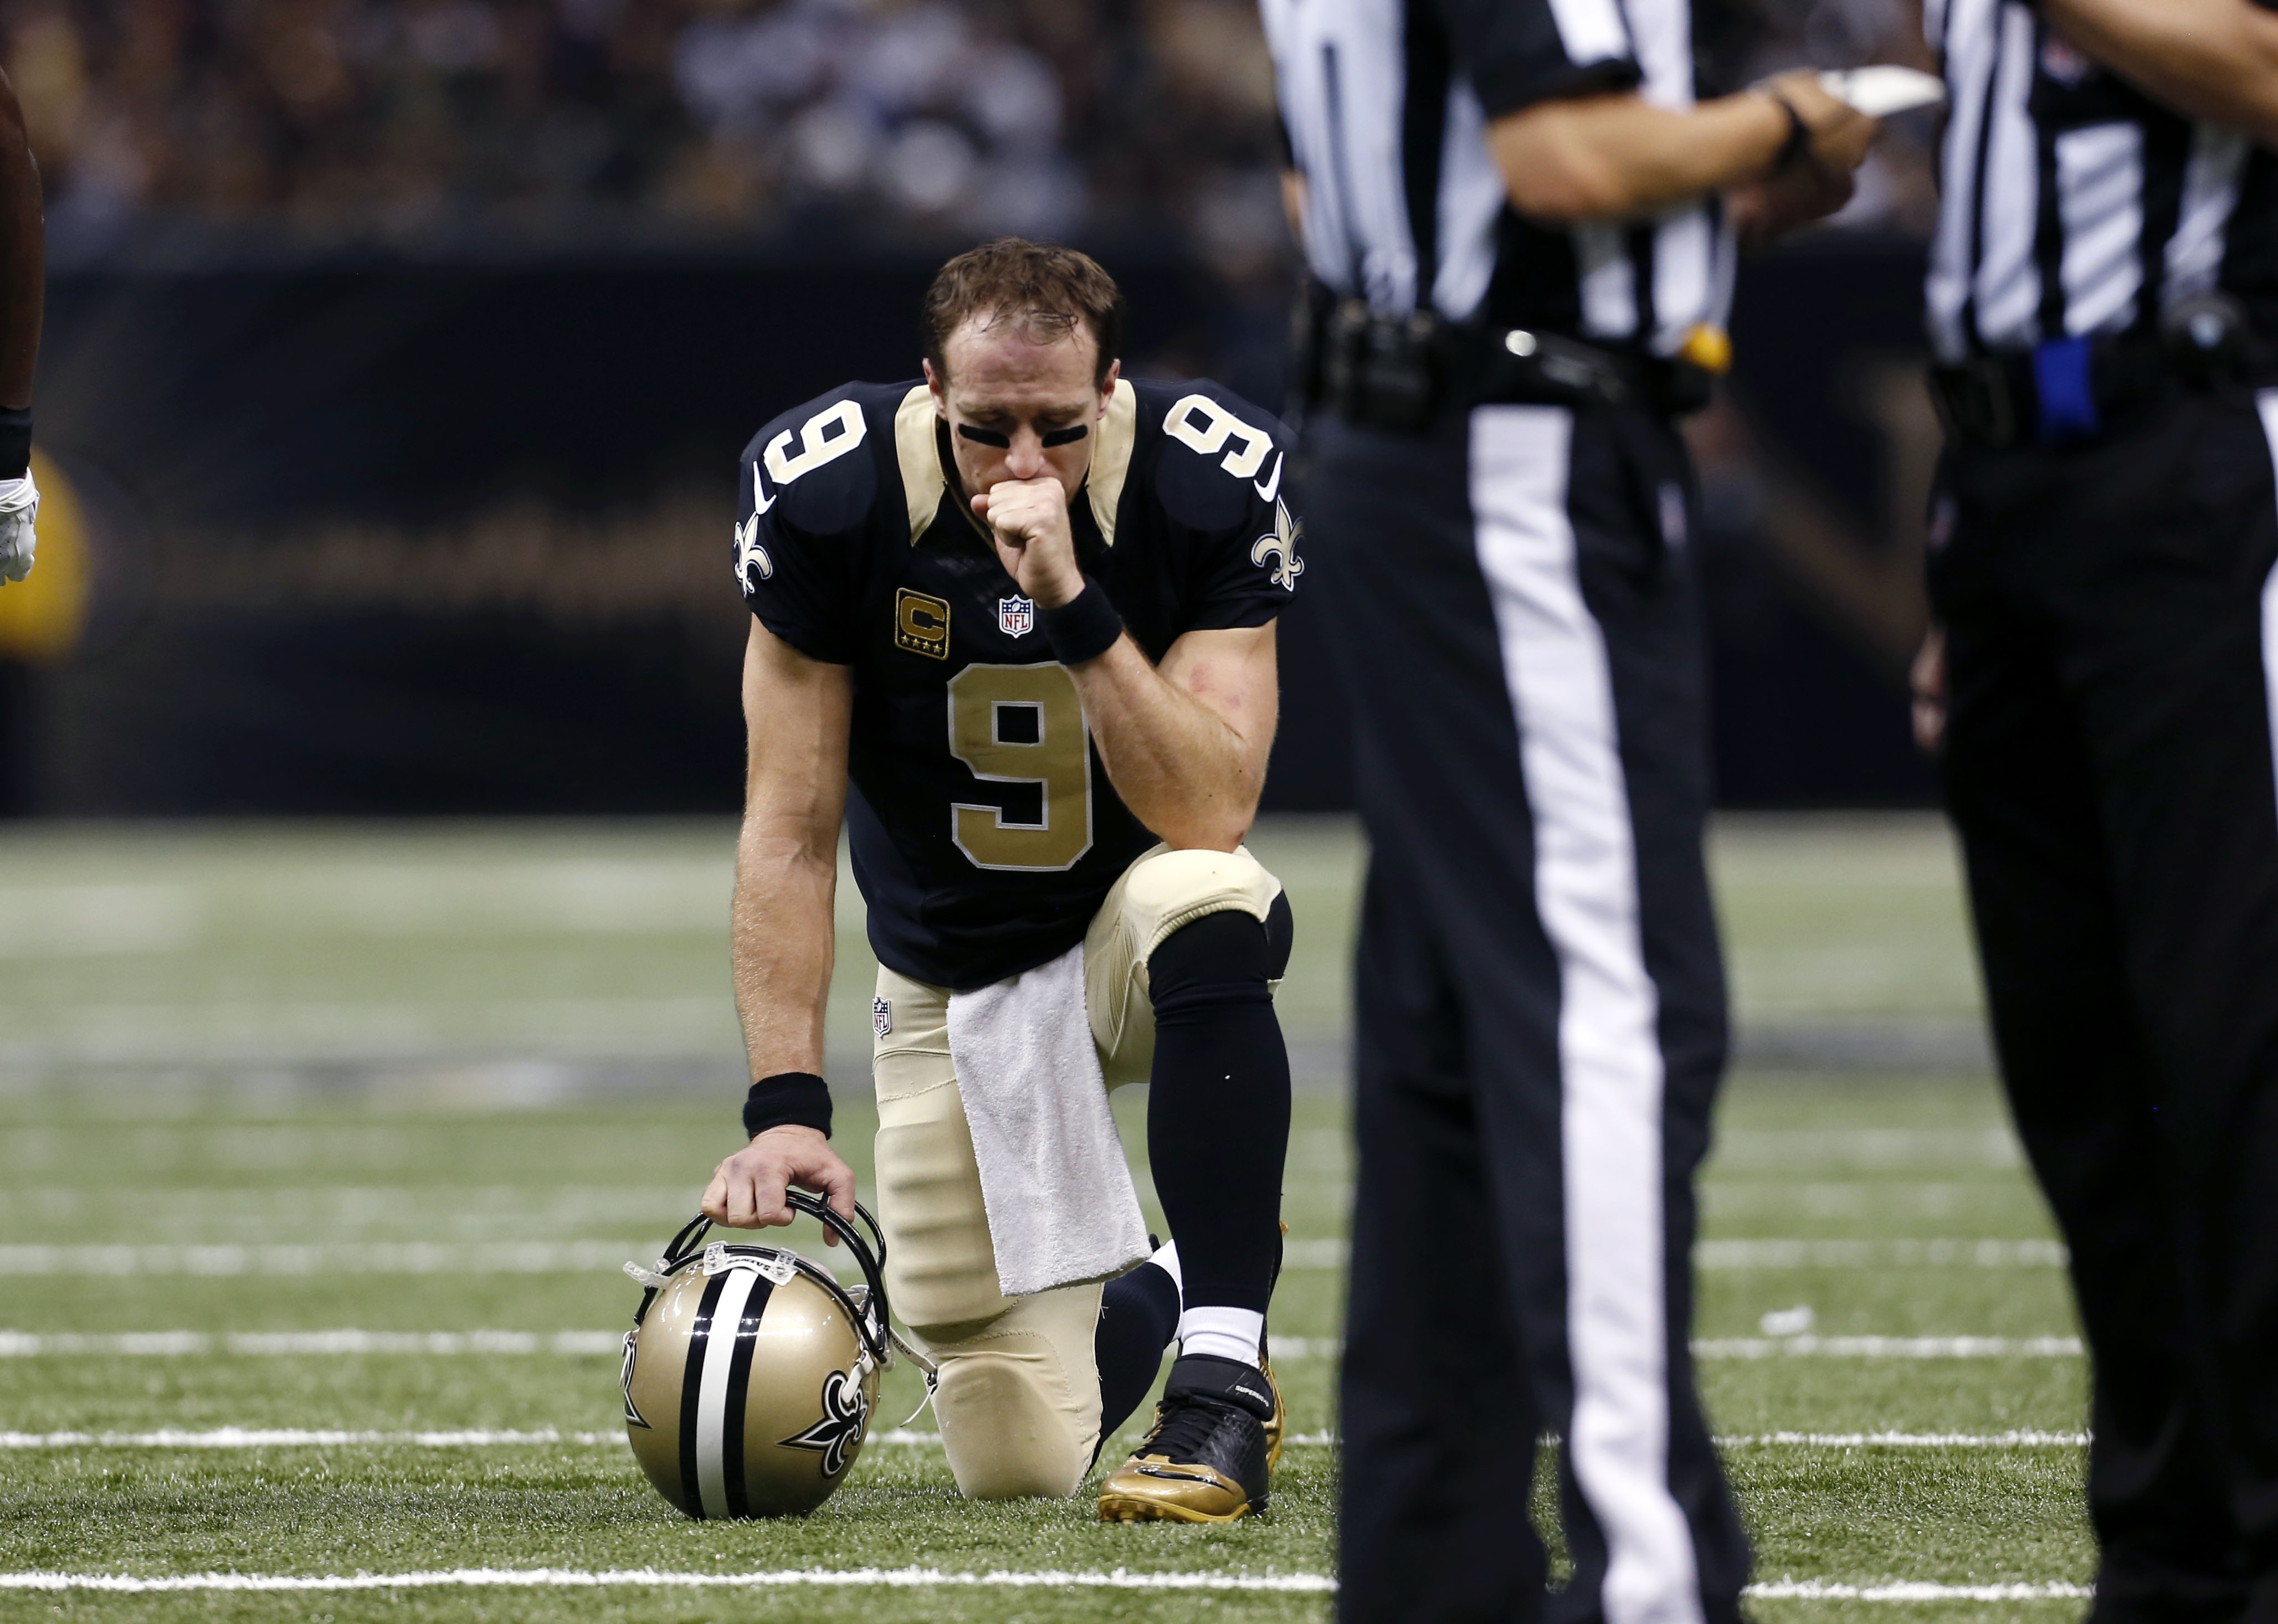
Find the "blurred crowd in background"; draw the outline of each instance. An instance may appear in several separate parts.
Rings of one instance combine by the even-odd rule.
[[[47,181],[56,257],[65,264],[156,243],[265,245],[293,251],[375,246],[427,252],[513,247],[600,249],[730,242],[802,250],[886,249],[1005,231],[1115,244],[1181,243],[1233,280],[1265,274],[1282,256],[1271,76],[1252,0],[4,0],[0,38]],[[1731,84],[1782,66],[1911,59],[1920,54],[1914,0],[1701,0],[1704,53]],[[1845,223],[1921,232],[1930,217],[1926,133],[1915,130],[1885,144]]]

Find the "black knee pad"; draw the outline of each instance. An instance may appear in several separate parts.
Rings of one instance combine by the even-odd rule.
[[[1285,972],[1294,937],[1292,916],[1285,896],[1276,896],[1263,923],[1239,909],[1223,910],[1203,916],[1170,934],[1149,957],[1149,979],[1157,1027],[1224,1006],[1271,1003],[1271,984]]]

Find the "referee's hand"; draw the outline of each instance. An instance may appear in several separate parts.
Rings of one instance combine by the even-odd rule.
[[[1795,70],[1773,77],[1764,88],[1795,110],[1810,133],[1807,164],[1796,167],[1816,169],[1827,177],[1847,179],[1863,162],[1881,127],[1880,122],[1866,116],[1825,89],[1815,70]]]
[[[1742,243],[1754,249],[1842,209],[1853,197],[1854,175],[1882,126],[1827,92],[1813,71],[1782,73],[1754,91],[1792,108],[1810,137],[1797,157],[1754,181],[1732,188],[1727,198],[1729,217]]]
[[[1946,715],[1946,692],[1943,628],[1932,623],[1910,667],[1912,729],[1916,744],[1926,753],[1936,754],[1941,750]]]

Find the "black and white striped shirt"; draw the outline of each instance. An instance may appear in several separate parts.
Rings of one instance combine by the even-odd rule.
[[[1953,362],[1973,352],[2023,350],[2045,340],[2153,326],[2175,302],[2220,290],[2242,298],[2265,333],[2278,331],[2278,187],[2272,155],[2237,133],[2193,122],[2159,105],[2053,35],[2034,9],[2015,0],[1930,0],[1924,12],[1929,42],[1940,55],[1952,103],[1944,145],[1941,213],[1926,290],[1931,344],[1939,359]]]
[[[1426,307],[1449,319],[1566,332],[1604,343],[1673,353],[1697,324],[1721,325],[1728,309],[1735,253],[1716,198],[1703,199],[1642,223],[1548,229],[1515,213],[1485,141],[1488,122],[1557,95],[1633,88],[1659,106],[1688,108],[1694,98],[1693,24],[1689,0],[1262,0],[1294,161],[1306,181],[1304,247],[1312,272],[1342,297],[1362,296],[1377,313],[1402,316]]]

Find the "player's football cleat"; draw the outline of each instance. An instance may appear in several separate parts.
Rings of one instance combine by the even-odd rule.
[[[1226,1523],[1266,1509],[1273,1452],[1269,1451],[1267,1426],[1279,1427],[1281,1407],[1278,1388],[1259,1367],[1206,1355],[1192,1355],[1175,1361],[1150,1432],[1127,1462],[1104,1481],[1098,1504],[1101,1519],[1118,1521],[1170,1521],[1193,1523]]]
[[[1269,1360],[1261,1360],[1260,1370],[1271,1391],[1273,1403],[1273,1415],[1263,1424],[1267,1445],[1267,1468],[1269,1472],[1277,1468],[1282,1451],[1286,1420],[1286,1406]]]

